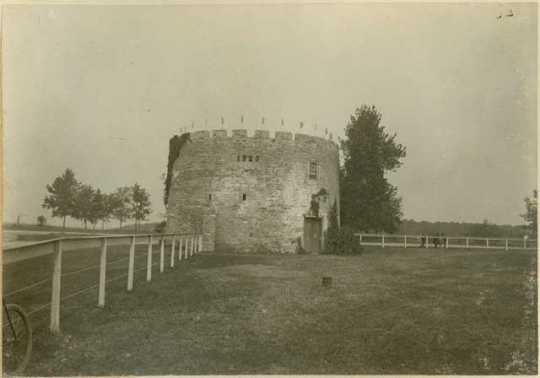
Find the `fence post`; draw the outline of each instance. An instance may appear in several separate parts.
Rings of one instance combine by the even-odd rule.
[[[384,234],[382,234],[382,238],[381,245],[382,243],[382,248],[386,247],[385,246]]]
[[[51,307],[50,329],[51,333],[58,333],[60,330],[60,315],[61,293],[61,283],[62,261],[62,248],[61,241],[59,240],[55,242],[55,252],[53,273],[52,282]]]
[[[203,235],[199,235],[199,245],[198,252],[201,252],[203,248]]]
[[[404,235],[404,248],[407,248],[407,235]]]
[[[175,245],[175,236],[172,237],[171,246],[171,252],[170,263],[170,267],[172,268],[174,267],[174,263]]]
[[[160,272],[161,274],[164,270],[164,255],[165,241],[163,236],[162,235],[160,242]]]
[[[127,287],[127,291],[131,291],[133,289],[134,271],[134,264],[135,244],[135,240],[136,240],[135,236],[132,236],[132,237],[129,254],[128,276]]]
[[[148,242],[147,261],[147,275],[146,279],[147,281],[151,281],[152,271],[152,252],[153,244],[152,246],[153,241],[152,237],[150,234]]]
[[[505,251],[508,251],[509,249],[508,243],[508,239],[505,239]]]
[[[192,236],[191,240],[192,240],[191,253],[190,257],[192,257],[194,255],[195,247],[195,236]]]
[[[447,236],[445,239],[445,248],[448,249],[449,245],[449,239]]]
[[[178,243],[178,260],[181,261],[183,256],[182,255],[183,238],[180,235]]]
[[[188,259],[188,251],[189,239],[187,236],[185,240],[184,251],[183,250],[184,254],[184,258],[187,259]]]
[[[107,238],[103,238],[102,243],[102,247],[100,261],[99,289],[98,292],[98,306],[103,308],[105,304],[105,296],[106,274],[107,252]]]
[[[489,238],[486,238],[486,248],[489,248]]]
[[[359,244],[362,245],[362,234],[360,234],[359,237]]]
[[[429,246],[429,235],[426,235],[426,243],[425,248],[428,248]]]
[[[466,237],[466,247],[468,250],[469,246],[469,239],[470,238]]]

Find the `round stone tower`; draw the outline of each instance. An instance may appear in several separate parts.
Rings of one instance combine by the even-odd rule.
[[[167,207],[167,228],[169,232],[198,232],[203,234],[203,250],[221,252],[262,253],[295,253],[303,249],[317,254],[323,247],[330,209],[336,203],[337,219],[339,219],[339,161],[337,144],[324,138],[278,131],[272,134],[268,131],[255,130],[253,135],[248,135],[248,130],[232,130],[230,135],[226,129],[211,131],[198,131],[182,136],[185,140],[169,173],[170,177]]]

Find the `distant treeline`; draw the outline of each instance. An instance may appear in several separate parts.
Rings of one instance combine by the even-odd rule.
[[[421,234],[436,235],[441,233],[447,236],[467,236],[490,237],[497,237],[520,238],[527,234],[527,225],[497,225],[485,220],[481,223],[439,222],[433,222],[409,220],[405,219],[401,223],[396,233],[401,234],[419,235]]]

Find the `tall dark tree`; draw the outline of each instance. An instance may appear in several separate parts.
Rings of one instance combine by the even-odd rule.
[[[73,216],[75,211],[75,199],[79,183],[76,179],[74,173],[71,169],[66,169],[62,175],[56,178],[51,185],[47,185],[46,188],[48,193],[43,202],[42,207],[52,211],[52,216],[63,218],[63,229],[66,225],[66,216]]]
[[[135,220],[135,224],[136,232],[139,230],[140,222],[146,219],[146,216],[151,213],[149,195],[146,190],[136,183],[132,188],[132,213]]]
[[[528,197],[524,199],[526,211],[525,213],[520,216],[528,223],[527,227],[530,234],[535,238],[537,234],[537,190],[535,189],[533,193],[532,197]]]
[[[346,137],[341,143],[344,160],[344,164],[341,171],[341,215],[342,223],[358,231],[394,232],[399,225],[402,216],[401,207],[401,199],[397,195],[397,188],[389,183],[384,172],[394,171],[401,166],[402,160],[406,154],[406,147],[396,142],[396,134],[389,134],[384,127],[380,125],[381,115],[374,106],[363,105],[352,115],[349,123],[346,128]]]

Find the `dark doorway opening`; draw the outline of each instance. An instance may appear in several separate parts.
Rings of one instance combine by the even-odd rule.
[[[320,217],[304,217],[304,244],[303,248],[310,253],[321,253],[322,247],[322,221]]]

